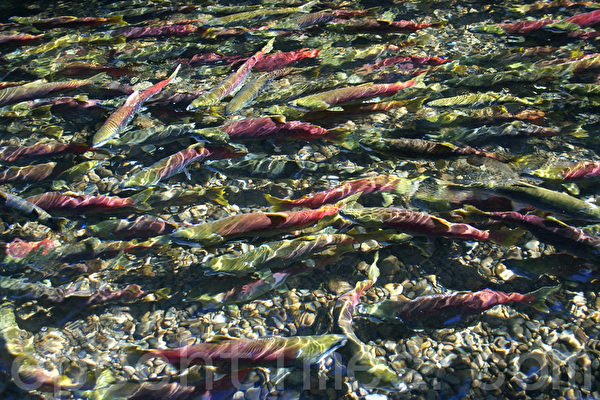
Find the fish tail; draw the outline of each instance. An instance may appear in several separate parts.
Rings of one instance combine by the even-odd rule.
[[[110,79],[110,78],[109,74],[105,72],[101,72],[101,73],[95,75],[85,80],[87,83],[88,84],[96,83],[99,82]]]
[[[489,237],[490,241],[497,244],[508,247],[514,245],[518,240],[525,232],[524,230],[520,229],[514,229],[508,230],[502,230],[494,231],[490,232]]]
[[[293,200],[279,198],[272,196],[268,194],[264,194],[264,196],[267,202],[272,206],[274,211],[283,211],[288,210],[294,207],[294,203]]]
[[[355,193],[335,203],[335,207],[340,208],[355,208],[357,205],[357,201],[363,193],[362,190],[361,192]]]
[[[416,82],[415,83],[413,86],[413,88],[426,88],[427,85],[426,85],[424,81],[426,76],[428,75],[428,71],[424,71],[426,72],[421,73],[414,78],[412,79]]]
[[[224,118],[225,116],[225,108],[222,106],[211,106],[206,109],[206,111],[212,116],[214,116]]]
[[[317,0],[313,0],[299,7],[299,11],[302,12],[310,12],[310,9],[319,1]]]
[[[358,147],[358,141],[355,137],[350,135],[350,131],[345,128],[336,127],[338,128],[333,128],[328,130],[326,136],[327,140],[346,148],[351,150]]]
[[[129,197],[131,199],[135,201],[135,207],[141,210],[150,210],[151,208],[149,204],[147,202],[151,195],[153,194],[154,190],[153,188],[149,188]]]
[[[206,197],[215,202],[219,204],[224,206],[229,204],[227,200],[224,198],[225,188],[226,187],[218,186],[220,187],[215,187],[207,189],[206,192]]]
[[[407,110],[409,112],[414,113],[421,109],[425,100],[428,98],[424,97],[417,97],[415,98],[407,101],[407,102],[404,106]]]
[[[575,138],[588,138],[589,136],[589,132],[580,126],[574,129],[569,129],[567,134]]]
[[[534,156],[532,155],[523,155],[525,156],[521,156],[515,157],[508,162],[510,163],[508,163],[511,167],[520,168],[527,166],[534,158]]]
[[[127,346],[129,347],[125,347],[124,351],[127,361],[129,364],[127,365],[135,365],[144,355],[148,353],[148,351],[146,350],[141,349],[137,346]]]
[[[466,222],[479,221],[486,218],[488,214],[484,211],[482,211],[471,205],[465,204],[462,208],[451,211],[451,215],[455,218],[461,218],[462,222]],[[492,233],[490,239],[494,241]]]
[[[169,82],[173,80],[177,75],[180,69],[181,65],[182,64],[178,64],[174,72],[169,76],[168,80]]]
[[[535,300],[531,305],[535,309],[540,312],[545,313],[549,313],[550,311],[548,307],[546,306],[545,302],[548,297],[560,289],[560,285],[553,286],[546,286],[529,293]]]
[[[107,22],[112,24],[123,25],[127,25],[127,22],[124,21],[123,16],[124,15],[116,15],[107,18]]]

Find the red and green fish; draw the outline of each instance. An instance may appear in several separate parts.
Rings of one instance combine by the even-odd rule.
[[[219,220],[182,228],[171,234],[172,238],[181,243],[199,243],[205,245],[214,245],[230,239],[249,235],[253,236],[257,234],[272,235],[299,229],[312,225],[328,217],[335,216],[348,202],[353,203],[358,195],[350,200],[334,205],[325,205],[317,209],[310,209],[292,212],[267,213],[259,212],[235,215]]]
[[[491,153],[468,146],[461,147],[448,142],[438,142],[424,139],[410,138],[378,138],[366,137],[359,140],[360,144],[378,152],[396,155],[402,157],[416,157],[441,158],[472,155],[496,159],[503,162],[505,158],[498,154]]]
[[[207,28],[195,25],[187,24],[166,24],[168,25],[154,26],[131,27],[115,31],[114,36],[119,35],[129,39],[134,39],[148,37],[163,37],[184,36],[198,33],[201,34],[207,32]]]
[[[279,51],[273,54],[267,55],[260,60],[254,65],[253,70],[264,72],[268,72],[280,69],[290,64],[306,58],[314,58],[319,57],[320,49],[312,49],[304,48],[299,50],[284,52]]]
[[[179,225],[175,223],[167,221],[158,217],[143,215],[132,221],[125,219],[103,221],[96,224],[87,226],[87,231],[96,236],[102,238],[116,238],[122,240],[127,239],[140,238],[145,239],[150,237],[168,234],[174,231]]]
[[[560,166],[551,166],[532,171],[530,174],[546,179],[565,181],[574,180],[595,180],[600,177],[600,162],[594,161],[583,161],[567,166],[562,167]]]
[[[300,366],[317,363],[336,349],[345,343],[345,336],[337,334],[326,334],[317,336],[270,337],[254,339],[245,339],[219,336],[214,337],[212,341],[173,349],[151,349],[145,350],[131,347],[127,350],[131,355],[140,356],[153,356],[161,358],[172,364],[179,366],[202,365],[210,365],[225,368],[234,368],[233,360],[239,366],[276,365],[280,367],[285,366]]]
[[[418,297],[414,299],[402,301],[386,300],[382,302],[366,305],[362,305],[359,309],[359,313],[384,320],[397,318],[406,321],[415,321],[446,311],[452,311],[467,314],[480,313],[497,305],[521,303],[534,306],[545,310],[544,301],[549,295],[558,290],[559,286],[554,287],[544,287],[530,293],[522,294],[513,292],[509,293],[487,289],[476,292],[462,292],[451,294],[440,294]]]
[[[391,21],[383,20],[371,19],[369,20],[351,20],[339,24],[341,29],[348,32],[415,32],[419,30],[431,27],[442,27],[445,22],[427,23],[419,23],[406,20]]]
[[[339,104],[380,96],[384,97],[394,95],[399,91],[416,85],[424,79],[424,73],[415,78],[404,82],[375,84],[371,82],[356,86],[347,87],[336,89],[299,98],[290,102],[290,104],[311,110],[325,110]]]
[[[0,45],[22,45],[35,40],[41,39],[44,35],[20,34],[10,34],[6,35],[0,35]]]
[[[49,142],[47,143],[42,143],[29,146],[10,145],[8,146],[0,147],[0,161],[7,162],[13,162],[24,158],[44,156],[50,156],[62,153],[73,153],[80,154],[94,149],[84,144],[69,144],[57,142]]]
[[[505,231],[492,232],[485,230],[481,230],[473,226],[462,223],[453,223],[444,219],[425,213],[401,208],[392,208],[375,207],[371,208],[352,208],[340,210],[340,216],[356,224],[371,228],[393,228],[405,233],[429,236],[439,236],[456,239],[484,241],[490,241],[502,245],[512,244],[516,237],[516,233]]]
[[[28,197],[24,200],[46,211],[56,211],[58,210],[66,212],[80,213],[100,211],[107,211],[126,208],[132,208],[138,205],[137,201],[132,198],[123,198],[115,196],[105,196],[101,195],[97,196],[70,194],[64,194],[57,192],[48,192]]]
[[[13,86],[0,89],[0,106],[31,99],[35,99],[51,93],[68,90],[72,90],[84,86],[92,84],[106,77],[105,73],[101,73],[90,78],[81,80],[60,81],[54,82],[44,82],[40,80],[17,86]]]
[[[125,103],[121,106],[110,116],[96,133],[92,140],[92,146],[96,148],[103,146],[116,136],[127,126],[142,106],[145,101],[159,92],[175,78],[181,66],[178,66],[170,77],[156,84],[141,92],[135,91],[126,99]]]
[[[574,255],[594,260],[600,258],[600,237],[590,234],[581,229],[568,225],[557,219],[552,217],[543,217],[533,214],[524,214],[514,211],[509,211],[483,212],[467,205],[463,210],[458,210],[453,212],[470,220],[477,221],[483,218],[487,218],[493,221],[500,221],[508,225],[513,225],[526,229],[542,241],[549,243]]]
[[[272,137],[277,138],[295,139],[309,141],[319,139],[331,141],[342,145],[348,132],[343,129],[326,129],[310,123],[299,121],[286,121],[284,117],[280,116],[272,116],[268,117],[250,118],[229,123],[219,128],[224,132],[232,139],[259,139]]]
[[[200,143],[196,143],[183,150],[178,152],[159,161],[147,168],[143,168],[138,172],[124,180],[120,186],[123,188],[131,188],[149,186],[155,185],[162,180],[170,177],[184,170],[190,163],[203,160],[210,156],[211,152]]]
[[[51,162],[47,163],[20,167],[12,166],[7,169],[0,171],[0,183],[16,181],[31,182],[35,182],[43,180],[49,177],[53,172],[56,166],[57,162]]]
[[[260,51],[256,53],[218,85],[209,91],[201,95],[190,104],[187,108],[187,110],[192,110],[199,107],[215,105],[223,98],[229,94],[239,86],[244,81],[255,65],[257,63],[265,56],[265,54],[272,50],[274,39],[271,39]]]
[[[326,203],[336,202],[356,193],[362,192],[364,194],[378,192],[399,190],[403,192],[415,190],[418,185],[417,179],[412,179],[402,178],[391,175],[380,175],[376,176],[347,181],[330,189],[306,195],[298,199],[292,200],[278,198],[265,194],[265,198],[273,207],[275,211],[290,209],[296,207],[301,207],[316,208],[321,206]]]

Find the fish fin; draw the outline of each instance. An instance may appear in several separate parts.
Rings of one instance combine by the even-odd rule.
[[[414,113],[421,109],[425,100],[428,98],[424,96],[420,97],[417,97],[413,99],[407,101],[407,102],[404,106],[407,110],[409,112]]]
[[[351,195],[337,202],[334,206],[338,208],[356,208],[357,204],[356,205],[357,201],[363,193],[364,192],[359,192]]]
[[[393,204],[396,197],[396,195],[392,193],[382,192],[381,195],[383,199],[382,207],[388,207]]]
[[[436,227],[445,229],[446,230],[449,228],[451,223],[438,217],[432,216],[431,219]]]
[[[531,306],[538,311],[546,314],[550,312],[549,308],[546,306],[545,301],[548,297],[560,289],[560,285],[553,286],[546,286],[529,293],[529,295],[533,296],[536,300]]]
[[[318,0],[313,0],[299,7],[299,11],[302,12],[310,12],[310,10],[317,2],[318,4]]]
[[[229,204],[228,201],[224,198],[225,188],[226,187],[220,186],[219,187],[215,187],[207,189],[206,190],[206,197],[215,202],[219,204],[224,206]]]
[[[191,176],[189,171],[186,166],[182,170],[184,173],[187,179],[191,181]]]
[[[270,118],[276,122],[281,124],[285,124],[286,122],[286,117],[283,115],[274,115],[268,117]]]
[[[124,21],[123,16],[124,15],[116,15],[107,18],[107,22],[112,23],[110,24],[124,25],[128,25],[127,22]]]
[[[426,88],[427,86],[424,81],[425,77],[429,74],[428,73],[426,70],[425,72],[421,73],[413,79],[415,82],[415,84],[411,87],[416,88]]]
[[[357,137],[353,136],[349,138],[350,133],[350,129],[340,127],[336,127],[328,130],[326,136],[327,140],[346,148],[350,150],[354,149],[358,147],[358,142]]]
[[[551,223],[558,227],[564,228],[565,227],[569,227],[571,226],[563,222],[552,216],[548,216],[544,218],[546,221]]]
[[[272,207],[274,211],[283,211],[288,210],[294,207],[293,200],[279,198],[272,196],[268,194],[264,194],[264,196],[266,200]]]
[[[150,210],[151,208],[147,203],[147,201],[152,194],[153,194],[154,190],[153,188],[148,188],[136,194],[129,197],[129,198],[134,200],[136,203],[136,208],[138,208],[142,210]]]
[[[168,80],[169,82],[173,80],[177,75],[181,67],[181,64],[178,64],[176,68],[172,74],[168,77]]]
[[[275,37],[274,37],[270,39],[260,51],[263,55],[269,52],[273,49],[273,45],[275,40]]]
[[[215,335],[206,341],[208,343],[212,343],[224,341],[229,340],[242,340],[239,338],[233,337],[228,335],[220,334],[219,335]]]
[[[101,73],[95,75],[85,80],[90,83],[88,84],[95,83],[103,81],[111,79],[110,78],[109,74],[105,72],[101,72]]]
[[[465,217],[468,216],[485,216],[488,214],[484,211],[480,210],[477,208],[471,205],[466,204],[461,208],[453,211],[452,214],[454,214]]]
[[[208,112],[209,115],[218,117],[225,118],[225,107],[222,105],[213,105],[215,106],[210,106],[205,109],[205,112]],[[203,115],[205,114],[204,112]]]
[[[521,229],[513,229],[509,230],[502,230],[494,231],[490,232],[489,237],[492,242],[500,245],[508,247],[513,245],[517,242],[519,238],[525,234],[525,230]]]
[[[534,156],[532,155],[523,155],[525,156],[514,157],[514,158],[510,160],[508,164],[512,167],[518,168],[522,168],[526,166],[533,160]]]
[[[569,132],[567,134],[575,138],[587,138],[590,136],[589,135],[588,131],[579,126],[577,128],[569,130]]]
[[[286,213],[282,213],[272,212],[270,213],[265,213],[265,215],[273,222],[271,223],[278,224],[283,223],[287,220],[288,216]]]
[[[142,356],[147,353],[147,350],[141,349],[137,346],[127,346],[124,350],[125,356],[128,363],[128,365],[135,365],[139,361]]]

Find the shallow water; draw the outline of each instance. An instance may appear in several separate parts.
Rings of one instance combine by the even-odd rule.
[[[598,253],[598,104],[600,100],[599,7],[593,2],[443,2],[433,1],[341,2],[236,2],[92,1],[3,5],[0,23],[0,184],[2,261],[0,265],[2,398],[148,399],[243,398],[368,398],[598,398]],[[164,352],[192,344],[191,354]]]

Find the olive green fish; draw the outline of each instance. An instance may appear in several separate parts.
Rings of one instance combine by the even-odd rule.
[[[263,58],[265,54],[272,50],[274,41],[274,38],[269,40],[265,46],[251,57],[234,72],[231,74],[215,87],[194,100],[187,108],[187,110],[193,110],[199,107],[210,106],[218,103],[223,98],[229,94],[239,86],[246,78],[255,64]]]
[[[180,68],[179,64],[170,77],[156,84],[141,92],[135,91],[128,97],[123,105],[122,105],[112,114],[109,117],[93,137],[92,146],[97,148],[106,144],[121,131],[125,128],[142,106],[145,101],[159,92],[175,78]]]
[[[262,74],[257,77],[242,87],[228,104],[225,109],[225,113],[228,115],[232,114],[243,108],[256,98],[260,91],[265,87],[273,80],[279,77],[289,74],[292,70],[292,68],[285,68]]]

